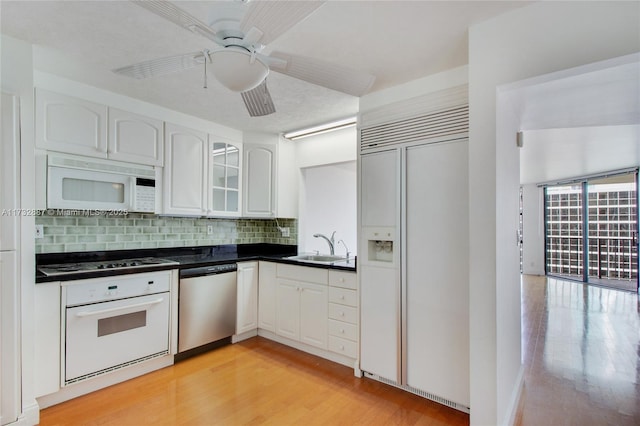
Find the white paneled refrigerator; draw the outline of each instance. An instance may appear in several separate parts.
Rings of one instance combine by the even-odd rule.
[[[2,93],[0,106],[1,124],[0,157],[0,334],[0,426],[16,421],[20,412],[21,383],[20,368],[20,310],[18,265],[19,253],[19,230],[21,213],[19,209],[19,139],[20,135],[19,116],[19,102],[17,97]]]
[[[468,142],[466,138],[431,143],[417,142],[360,154],[360,242],[358,264],[361,298],[361,367],[366,376],[394,385],[465,412],[469,412],[469,313],[468,290]]]

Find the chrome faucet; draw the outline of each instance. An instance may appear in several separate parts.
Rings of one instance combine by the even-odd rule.
[[[326,240],[329,246],[330,251],[330,255],[334,255],[334,238],[336,231],[335,231],[331,234],[331,238],[326,237],[325,235],[321,234],[318,233],[313,235],[313,237],[318,238],[318,237],[322,238]]]
[[[348,248],[344,240],[340,239],[338,242],[339,245],[340,243],[344,246],[346,253],[345,257],[347,262],[348,263],[349,263],[349,259],[350,253]]]

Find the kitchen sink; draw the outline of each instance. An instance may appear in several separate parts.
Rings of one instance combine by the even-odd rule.
[[[343,256],[331,255],[322,255],[308,254],[304,254],[300,255],[287,257],[287,259],[303,261],[309,262],[326,263],[330,263],[344,261],[348,259]]]

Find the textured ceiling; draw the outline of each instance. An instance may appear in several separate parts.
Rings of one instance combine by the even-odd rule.
[[[268,85],[278,112],[265,117],[249,117],[239,94],[230,92],[210,77],[207,90],[203,89],[203,71],[199,69],[143,80],[134,80],[114,74],[109,70],[142,61],[215,47],[208,40],[187,31],[127,1],[2,1],[0,5],[0,32],[34,44],[34,66],[41,70],[242,130],[277,133],[352,115],[357,112],[358,98],[275,73],[269,74]],[[467,63],[467,30],[470,25],[524,5],[528,2],[442,1],[330,1],[265,48],[265,52],[276,50],[326,60],[376,75],[372,92]],[[228,5],[229,1],[178,1],[179,6],[206,23]]]

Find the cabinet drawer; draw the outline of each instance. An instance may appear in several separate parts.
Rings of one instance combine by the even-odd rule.
[[[356,289],[357,287],[356,273],[344,272],[333,270],[329,270],[329,283],[331,286],[352,289]]]
[[[333,303],[329,303],[329,318],[338,320],[353,324],[357,324],[357,308],[353,307],[346,306]]]
[[[283,264],[277,264],[277,276],[279,277],[297,281],[308,282],[327,285],[328,281],[328,270],[324,269]]]
[[[330,319],[328,325],[329,333],[330,335],[342,338],[353,341],[357,341],[357,325],[335,320]]]
[[[333,336],[329,336],[328,345],[329,350],[334,352],[339,353],[352,358],[357,358],[357,343],[352,341]]]
[[[335,287],[329,287],[329,302],[351,306],[357,306],[357,294],[355,290],[346,289]]]

